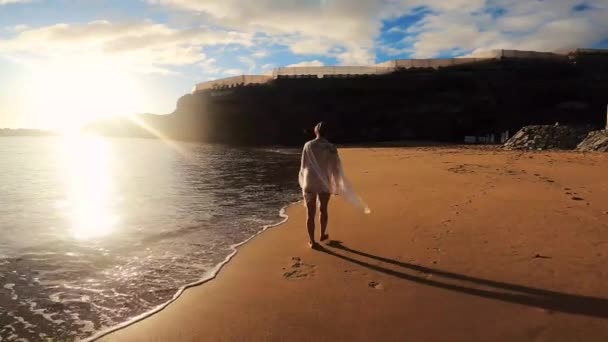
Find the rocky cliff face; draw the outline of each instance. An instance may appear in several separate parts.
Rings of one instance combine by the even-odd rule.
[[[389,75],[347,78],[301,79],[277,79],[269,84],[187,94],[179,99],[175,112],[165,116],[148,116],[142,119],[149,126],[175,139],[194,140],[241,144],[272,144],[297,145],[310,138],[313,125],[320,120],[326,120],[331,127],[331,139],[339,143],[366,142],[415,139],[426,139],[461,142],[465,135],[499,134],[506,130],[514,132],[529,124],[589,124],[596,126],[604,126],[606,100],[605,95],[608,91],[608,69],[595,69],[586,64],[525,60],[502,60],[441,70],[404,70]],[[121,128],[121,135],[148,135],[143,130],[131,125]]]

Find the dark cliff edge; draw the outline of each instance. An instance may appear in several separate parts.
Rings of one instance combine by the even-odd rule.
[[[585,124],[600,128],[605,126],[608,88],[608,57],[588,55],[565,61],[514,59],[490,60],[473,64],[439,69],[407,69],[385,75],[342,78],[321,78],[277,79],[267,84],[198,92],[181,97],[174,112],[167,115],[142,115],[137,118],[150,129],[172,139],[248,145],[297,145],[311,137],[311,129],[318,120],[326,120],[332,128],[331,139],[338,143],[365,143],[401,140],[430,140],[452,142],[462,142],[465,135],[499,134],[507,129],[513,134],[523,126],[545,124]],[[95,123],[87,128],[93,132],[115,136],[155,136],[127,119]]]

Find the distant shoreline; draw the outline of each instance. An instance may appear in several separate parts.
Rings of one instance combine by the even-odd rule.
[[[25,136],[57,136],[61,134],[52,131],[33,129],[16,129],[4,128],[0,128],[0,137],[4,137]]]

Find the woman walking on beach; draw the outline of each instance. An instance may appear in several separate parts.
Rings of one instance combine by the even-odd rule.
[[[299,183],[302,189],[305,202],[307,209],[307,226],[309,238],[309,247],[314,248],[316,244],[314,236],[315,230],[315,218],[318,198],[319,202],[321,230],[320,241],[328,240],[329,236],[327,233],[328,215],[328,205],[331,194],[337,194],[337,180],[339,180],[339,166],[340,162],[337,150],[335,146],[325,139],[326,131],[326,126],[322,121],[315,126],[314,130],[316,138],[306,143],[303,148],[299,178]]]
[[[372,212],[369,207],[356,195],[344,174],[340,159],[336,147],[326,139],[327,129],[325,123],[321,122],[314,127],[316,138],[306,143],[303,148],[299,178],[299,182],[307,209],[307,219],[306,223],[309,237],[308,245],[312,248],[316,247],[315,236],[315,218],[318,198],[320,213],[321,230],[320,241],[325,241],[330,237],[327,233],[328,215],[328,205],[331,195],[339,195],[353,205],[362,209],[366,215]]]

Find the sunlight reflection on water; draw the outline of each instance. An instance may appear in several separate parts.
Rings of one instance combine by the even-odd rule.
[[[171,145],[160,140],[85,136],[0,138],[0,191],[3,201],[0,211],[0,280],[12,287],[0,290],[0,339],[10,336],[36,341],[42,340],[41,333],[58,341],[70,341],[88,337],[96,331],[124,322],[170,300],[181,286],[199,280],[232,253],[231,245],[244,241],[259,231],[263,225],[278,222],[278,208],[300,198],[296,177],[300,159],[298,150],[241,148],[195,143],[175,142]]]
[[[69,219],[72,233],[75,239],[84,240],[102,237],[110,234],[118,221],[118,217],[112,210],[110,201],[113,189],[111,169],[111,149],[107,141],[100,137],[80,135],[64,136],[59,142],[58,151],[60,155],[61,166],[66,194],[66,201],[60,205]]]

